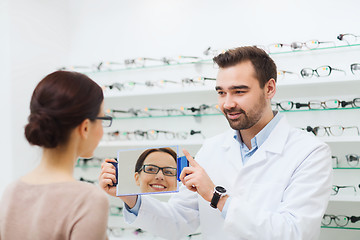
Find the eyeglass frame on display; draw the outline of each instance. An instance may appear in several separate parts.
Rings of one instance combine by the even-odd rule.
[[[331,193],[332,196],[333,194],[333,196],[338,194],[340,189],[348,188],[352,188],[354,189],[354,193],[356,196],[357,190],[356,192],[356,187],[354,186],[346,186],[332,185],[332,189],[335,193],[336,194]]]
[[[326,77],[331,75],[332,71],[340,71],[344,73],[346,76],[346,71],[336,68],[334,68],[328,65],[324,65],[315,69],[309,68],[303,68],[300,72],[300,76],[301,74],[302,78],[312,78],[312,76],[321,77]],[[318,72],[319,68],[320,69],[323,68],[328,68],[329,70],[328,74],[320,76],[320,74]],[[306,77],[305,71],[308,70],[312,72],[311,75],[307,76]],[[314,74],[315,72],[316,74],[316,75]]]
[[[314,135],[321,137],[326,135],[325,134],[326,133],[329,137],[330,135],[335,136],[341,136],[343,133],[345,129],[356,128],[357,130],[357,134],[360,135],[359,128],[357,126],[345,127],[344,127],[340,125],[331,125],[333,126],[326,127],[322,126],[318,126],[313,128],[310,126],[308,126],[304,129],[303,130],[314,133]],[[339,127],[343,130],[342,131],[340,135],[336,135],[331,131],[331,127]],[[325,133],[324,134],[322,135],[318,135],[318,129],[319,129],[323,127]],[[330,130],[327,130],[328,129]]]

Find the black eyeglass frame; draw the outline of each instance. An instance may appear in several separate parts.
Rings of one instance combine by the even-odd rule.
[[[156,175],[161,170],[164,176],[168,176],[175,177],[177,176],[177,168],[167,167],[159,167],[155,165],[149,164],[145,164],[136,172],[144,171],[145,173],[152,174]],[[155,172],[149,172],[144,169],[149,166],[153,167],[158,170]],[[168,174],[164,172],[164,168],[165,170],[168,169],[175,170],[175,173],[173,174]]]
[[[103,128],[104,127],[111,127],[113,119],[113,117],[106,115],[102,117],[97,117],[93,119],[96,120],[102,120],[102,121]],[[105,122],[106,120],[107,121],[109,122],[108,124],[104,124]],[[105,120],[104,122],[103,120]]]

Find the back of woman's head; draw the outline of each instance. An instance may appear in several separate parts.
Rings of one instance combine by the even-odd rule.
[[[25,136],[30,144],[48,148],[54,148],[61,144],[65,144],[72,130],[86,119],[94,120],[98,116],[103,99],[103,93],[101,87],[88,77],[82,73],[63,71],[57,71],[48,75],[38,83],[33,93],[30,104],[30,115],[28,118],[28,123],[25,127]]]

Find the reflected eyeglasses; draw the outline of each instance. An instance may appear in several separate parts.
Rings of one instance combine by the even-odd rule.
[[[109,127],[113,124],[112,123],[113,118],[111,116],[107,116],[107,115],[103,117],[97,117],[94,119],[101,120],[102,122],[102,126],[105,127]]]
[[[157,173],[161,170],[163,174],[163,175],[168,176],[172,176],[172,177],[177,175],[177,170],[176,168],[168,167],[157,167],[159,166],[148,164],[150,165],[143,165],[141,169],[138,170],[138,172],[143,171],[146,173],[151,174],[159,174]]]
[[[307,68],[303,68],[300,73],[303,78],[310,78],[313,76],[320,77],[324,77],[329,76],[332,72],[333,71],[340,71],[344,73],[346,76],[346,72],[343,70],[335,68],[332,68],[332,67],[328,65],[323,65],[325,66],[321,66],[315,69]]]

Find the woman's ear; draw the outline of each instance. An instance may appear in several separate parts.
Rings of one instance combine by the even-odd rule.
[[[138,172],[135,172],[134,177],[135,181],[137,186],[140,186],[140,182],[139,178],[140,176]]]
[[[89,135],[90,121],[89,119],[85,119],[78,127],[79,133],[81,137],[81,138],[86,139],[87,139]]]

